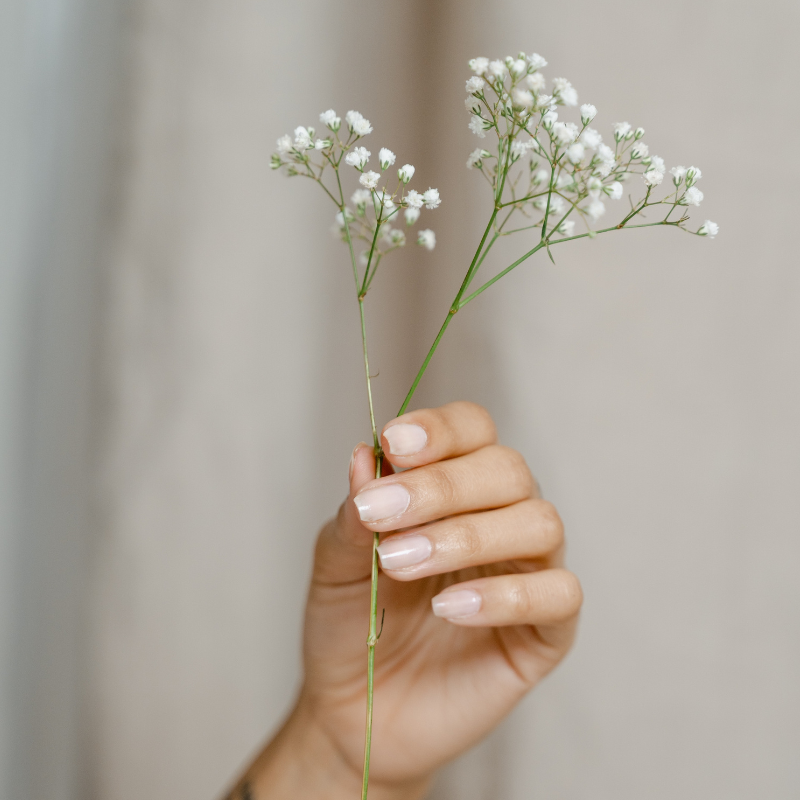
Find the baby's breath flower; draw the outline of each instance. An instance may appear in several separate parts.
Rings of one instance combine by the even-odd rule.
[[[504,76],[506,72],[507,67],[502,61],[498,60],[492,60],[488,65],[488,71],[491,76],[496,78]]]
[[[533,180],[534,185],[541,185],[545,183],[549,183],[550,177],[550,172],[544,169],[539,169],[533,176],[532,180]]]
[[[579,164],[583,158],[585,153],[585,148],[583,144],[579,142],[574,142],[567,150],[567,157],[570,162],[574,164]]]
[[[597,110],[595,106],[591,104],[583,104],[580,108],[581,121],[585,126],[594,119],[597,113]]]
[[[416,207],[409,207],[405,209],[404,213],[406,224],[410,226],[414,224],[419,218],[420,214],[420,209]]]
[[[298,150],[313,149],[312,137],[313,135],[310,130],[302,126],[298,126],[294,132],[294,147]]]
[[[702,173],[700,169],[693,166],[690,166],[686,171],[686,183],[687,187],[691,187],[698,180],[702,177]]]
[[[699,206],[704,197],[703,192],[696,187],[691,187],[687,189],[682,200],[683,204]]]
[[[533,139],[525,142],[516,140],[511,144],[511,151],[512,161],[516,161],[530,150]]]
[[[546,82],[542,73],[534,72],[526,77],[525,83],[530,90],[536,94],[539,94],[544,89]]]
[[[424,192],[423,197],[426,209],[432,210],[438,207],[441,202],[438,189],[430,188]]]
[[[469,156],[466,163],[467,168],[471,169],[475,167],[480,167],[482,164],[483,153],[484,151],[480,148],[476,148]]]
[[[335,215],[335,219],[336,223],[340,228],[344,228],[345,224],[345,219],[348,223],[353,221],[355,218],[353,214],[349,208],[345,207],[344,212],[340,211]]]
[[[472,95],[468,95],[464,101],[466,110],[471,113],[476,114],[480,114],[480,104],[478,100],[474,97]]]
[[[508,66],[509,70],[515,77],[519,77],[523,75],[527,72],[528,66],[525,60],[521,59],[517,59],[512,61]]]
[[[330,129],[335,132],[340,129],[341,121],[340,117],[338,117],[333,109],[330,109],[320,114],[320,121]]]
[[[634,139],[637,140],[641,139],[645,134],[645,129],[642,127],[637,127],[635,131],[634,132]]]
[[[546,66],[548,62],[541,56],[537,53],[533,53],[527,57],[528,62],[530,66],[534,71],[542,68]]]
[[[623,192],[623,188],[621,182],[615,181],[610,184],[604,187],[603,190],[608,197],[613,200],[619,200],[622,196]]]
[[[425,230],[419,231],[418,236],[417,243],[429,250],[433,250],[436,243],[436,239],[434,231],[427,229]]]
[[[388,226],[383,228],[382,237],[387,244],[395,246],[403,246],[406,240],[405,233],[399,229],[394,229]]]
[[[382,171],[395,163],[396,157],[394,153],[390,150],[386,148],[381,148],[379,152],[379,160]]]
[[[488,67],[489,63],[489,59],[482,57],[471,59],[468,63],[469,67],[478,75],[483,75],[486,71]]]
[[[664,175],[663,171],[651,168],[646,171],[643,175],[645,183],[649,186],[654,186],[659,185],[663,181]]]
[[[578,134],[578,127],[573,123],[557,122],[553,125],[552,134],[553,136],[560,145],[566,145],[572,142],[574,142]]]
[[[485,131],[484,122],[481,117],[477,116],[473,116],[469,123],[469,127],[472,132],[480,138],[485,138]]]
[[[558,226],[557,232],[565,236],[569,236],[573,234],[575,226],[575,222],[572,220],[565,220]]]
[[[424,196],[415,190],[409,190],[405,196],[405,205],[410,208],[420,209],[425,201]]]
[[[376,200],[378,204],[383,205],[385,210],[391,210],[395,207],[395,203],[394,203],[390,194],[384,190],[376,194]]]
[[[548,110],[542,117],[542,123],[546,130],[551,130],[557,121],[558,119],[558,113],[554,110]]]
[[[362,119],[356,121],[353,127],[353,132],[359,137],[365,136],[372,132],[373,128],[368,120],[362,118]]]
[[[698,230],[698,234],[702,236],[706,236],[709,238],[714,238],[718,234],[719,230],[718,224],[707,219],[703,224]]]
[[[666,169],[664,159],[658,156],[651,156],[650,159],[650,168],[664,173]]]
[[[605,205],[598,199],[592,198],[585,210],[587,214],[591,219],[596,221],[598,219],[605,213]]]
[[[671,169],[670,172],[673,176],[673,182],[676,187],[680,185],[687,173],[687,168],[683,166],[676,166]]]
[[[516,107],[526,109],[531,109],[534,105],[534,95],[529,91],[524,89],[516,88],[512,90],[513,104]]]
[[[621,122],[615,124],[614,128],[614,132],[615,140],[619,142],[626,137],[631,130],[631,125],[627,122]]]
[[[602,142],[602,136],[597,130],[590,127],[587,127],[580,135],[580,140],[587,148],[596,149]]]
[[[317,139],[314,143],[314,148],[317,150],[322,150],[331,147],[333,143],[330,139]]]
[[[375,189],[380,178],[379,172],[369,171],[362,174],[359,179],[359,183],[364,187],[368,189]]]
[[[356,147],[345,156],[345,163],[358,169],[361,171],[368,161],[372,153],[364,147]]]
[[[641,159],[646,158],[649,154],[649,149],[648,145],[642,142],[638,142],[634,144],[631,150],[631,155],[633,159]]]
[[[279,154],[284,155],[290,153],[293,147],[292,140],[289,135],[282,135],[277,141],[277,149]]]
[[[346,121],[351,132],[356,121],[363,119],[363,116],[358,112],[353,110],[349,110],[345,116]]]
[[[578,102],[578,97],[577,92],[570,82],[564,78],[555,78],[553,82],[554,89],[552,94],[565,105],[570,106],[575,106]]]
[[[605,188],[600,177],[596,176],[591,176],[586,184],[587,189],[590,197],[599,197],[600,192]]]
[[[413,176],[415,171],[415,166],[408,164],[404,164],[398,171],[398,176],[400,180],[403,184],[407,184],[411,180]]]
[[[466,91],[471,94],[479,92],[484,88],[485,82],[482,78],[476,75],[470,78],[466,81]]]
[[[353,194],[350,201],[358,208],[363,208],[371,198],[371,194],[368,190],[362,189],[357,189]]]

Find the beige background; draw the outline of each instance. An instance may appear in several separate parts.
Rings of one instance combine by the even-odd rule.
[[[372,352],[381,421],[392,417],[472,254],[487,208],[480,177],[463,168],[475,138],[467,131],[462,92],[468,57],[537,50],[549,59],[548,78],[565,74],[600,111],[597,128],[624,118],[647,129],[650,147],[669,162],[701,165],[706,199],[696,218],[719,221],[723,233],[708,242],[667,230],[627,232],[565,246],[513,273],[456,320],[421,389],[420,405],[467,397],[487,405],[497,418],[503,441],[522,450],[568,525],[571,565],[584,581],[586,603],[580,640],[569,660],[483,745],[441,776],[435,800],[634,800],[795,798],[800,787],[799,583],[800,441],[800,279],[793,250],[800,160],[795,146],[798,7],[789,2],[555,3],[298,2],[135,0],[115,30],[120,78],[112,109],[105,191],[97,205],[103,225],[95,273],[88,461],[83,558],[70,574],[85,593],[69,594],[82,620],[70,645],[79,663],[80,704],[61,723],[75,744],[67,759],[57,736],[34,752],[31,769],[66,758],[67,766],[29,780],[34,796],[113,800],[213,798],[286,713],[300,679],[298,649],[303,598],[315,530],[342,498],[350,449],[369,433],[360,375],[357,322],[344,252],[328,235],[330,209],[309,185],[270,174],[269,157],[276,137],[327,108],[358,108],[374,122],[373,147],[390,146],[445,198],[430,220],[440,242],[432,256],[414,249],[388,263],[371,297]],[[523,239],[510,239],[493,264],[523,250]]]

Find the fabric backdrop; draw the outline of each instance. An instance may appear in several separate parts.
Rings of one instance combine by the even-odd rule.
[[[386,266],[370,297],[371,352],[380,421],[391,419],[456,289],[488,212],[480,176],[463,168],[474,140],[462,104],[468,57],[538,51],[549,60],[548,78],[564,75],[601,111],[595,125],[606,133],[618,119],[645,126],[650,147],[672,164],[700,165],[706,200],[694,217],[720,223],[717,240],[700,240],[670,230],[632,231],[582,241],[522,266],[457,317],[421,386],[417,406],[468,398],[486,405],[498,421],[502,441],[521,450],[567,524],[570,565],[583,580],[586,602],[578,644],[568,659],[485,743],[440,775],[431,800],[636,800],[794,798],[800,785],[799,583],[800,437],[800,285],[793,240],[800,158],[791,144],[800,121],[792,80],[797,73],[798,4],[676,0],[668,5],[612,0],[600,3],[438,2],[131,0],[117,43],[122,76],[108,134],[113,147],[96,275],[88,497],[93,513],[85,537],[81,705],[73,716],[82,742],[72,796],[112,800],[215,798],[290,709],[301,677],[298,641],[315,532],[342,500],[351,448],[370,433],[362,385],[357,316],[345,252],[329,235],[330,208],[310,185],[271,174],[268,160],[278,136],[301,124],[314,124],[323,109],[358,109],[372,121],[371,149],[388,146],[442,194],[442,206],[428,218],[439,240],[432,255],[412,247]],[[512,236],[491,260],[499,268],[524,249]]]

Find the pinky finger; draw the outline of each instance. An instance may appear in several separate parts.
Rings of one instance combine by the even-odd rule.
[[[535,572],[512,574],[474,580],[451,586],[432,599],[433,613],[455,624],[476,627],[495,627],[517,625],[549,626],[564,623],[574,619],[579,612],[583,597],[579,579],[572,573],[563,569],[548,569]]]

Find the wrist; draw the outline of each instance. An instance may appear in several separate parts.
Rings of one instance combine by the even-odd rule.
[[[352,800],[361,796],[362,778],[360,771],[347,761],[332,739],[319,724],[306,704],[301,700],[279,732],[253,763],[230,797],[230,800],[278,800],[291,797],[301,797],[305,800]],[[371,780],[369,790],[369,800],[422,800],[429,781],[387,785]]]

